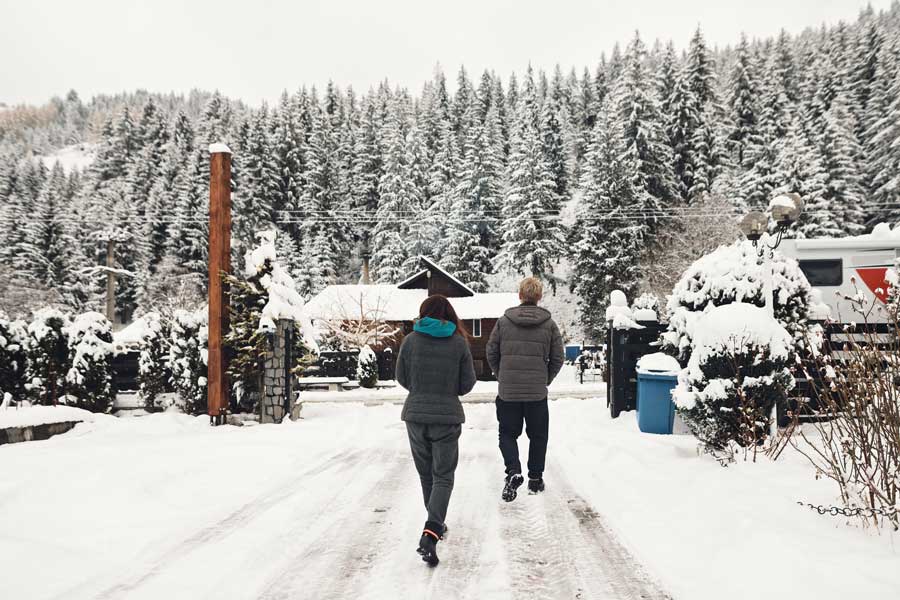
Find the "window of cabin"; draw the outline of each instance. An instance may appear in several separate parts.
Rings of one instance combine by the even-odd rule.
[[[798,260],[799,266],[809,282],[813,286],[840,286],[843,281],[843,270],[842,259],[817,259],[815,260]]]
[[[478,338],[482,336],[481,319],[474,319],[472,320],[467,320],[466,324],[472,337]]]

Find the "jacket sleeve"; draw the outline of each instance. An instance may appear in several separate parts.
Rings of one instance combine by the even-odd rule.
[[[548,371],[548,384],[552,382],[560,371],[564,363],[565,355],[561,334],[558,327],[555,322],[551,321],[551,344],[549,356]]]
[[[495,377],[499,377],[500,357],[501,328],[502,322],[502,317],[496,324],[493,329],[486,347],[486,357],[490,368]]]
[[[459,396],[468,394],[473,388],[476,382],[476,376],[474,368],[473,360],[468,343],[464,341],[464,351],[460,360],[459,377]]]
[[[406,357],[406,347],[409,337],[403,340],[398,353],[395,368],[395,376],[398,384],[408,390],[408,383]]]

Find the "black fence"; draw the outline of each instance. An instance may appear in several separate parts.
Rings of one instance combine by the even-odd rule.
[[[322,351],[319,355],[318,360],[306,370],[306,374],[327,377],[346,377],[351,380],[356,379],[356,373],[359,351]],[[395,359],[395,353],[389,348],[375,352],[378,366],[378,379],[384,381],[394,379]]]
[[[888,351],[896,348],[896,329],[894,323],[861,323],[850,326],[840,323],[822,323],[824,341],[822,353],[830,356],[833,362],[839,364],[850,356],[850,347],[865,348],[873,345],[882,350]],[[828,417],[822,409],[822,402],[817,392],[825,386],[816,358],[809,356],[801,358],[806,369],[795,369],[796,386],[789,397],[777,402],[777,419],[779,427],[787,427],[795,415],[800,422],[810,422]],[[805,379],[804,370],[811,375],[812,380]]]

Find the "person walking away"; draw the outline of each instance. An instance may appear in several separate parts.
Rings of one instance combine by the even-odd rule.
[[[503,501],[512,502],[517,496],[517,489],[524,483],[516,439],[521,435],[524,423],[529,442],[528,465],[528,488],[531,493],[539,493],[545,489],[543,477],[548,439],[549,419],[547,388],[560,371],[564,361],[564,351],[561,334],[549,311],[536,305],[542,300],[543,289],[540,280],[534,277],[523,279],[519,286],[520,306],[507,309],[493,330],[486,348],[487,360],[498,381],[498,395],[495,402],[499,429],[499,445],[505,465],[506,474],[502,495]]]
[[[476,380],[473,361],[466,334],[452,306],[446,297],[433,294],[422,303],[411,334],[406,337],[401,345],[396,362],[396,381],[409,392],[400,417],[405,422],[414,463],[420,478],[427,516],[417,551],[431,567],[439,563],[436,547],[446,530],[445,520],[458,462],[458,443],[465,417],[459,397],[471,392]]]

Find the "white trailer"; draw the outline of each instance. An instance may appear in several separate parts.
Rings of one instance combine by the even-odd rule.
[[[813,288],[821,292],[823,302],[831,308],[831,320],[840,323],[862,323],[863,317],[845,297],[863,295],[865,307],[875,306],[865,319],[870,323],[884,323],[887,319],[884,307],[890,285],[884,280],[888,268],[893,267],[900,254],[900,239],[883,239],[866,236],[854,238],[834,238],[783,240],[778,250],[786,256],[795,258]]]

